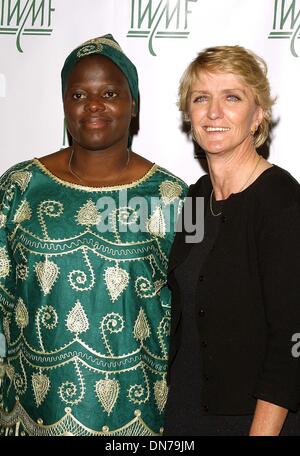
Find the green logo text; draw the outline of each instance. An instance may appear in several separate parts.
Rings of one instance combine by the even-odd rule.
[[[131,27],[126,37],[143,38],[148,38],[148,45],[150,53],[155,57],[154,44],[154,39],[182,39],[187,38],[189,34],[188,27],[188,19],[191,12],[191,3],[195,3],[199,0],[131,0]]]
[[[290,39],[290,49],[293,56],[298,57],[297,50],[296,52],[297,45],[297,41],[300,37],[299,35],[300,29],[300,2],[297,0],[274,0],[274,6],[273,29],[270,33],[268,39]]]
[[[0,34],[11,35],[16,35],[16,45],[19,52],[23,52],[21,45],[21,39],[23,35],[51,35],[52,31],[51,24],[52,15],[55,10],[52,6],[53,0],[0,0]]]

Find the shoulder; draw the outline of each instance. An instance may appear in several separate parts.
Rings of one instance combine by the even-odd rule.
[[[188,187],[187,185],[183,180],[166,169],[158,165],[156,165],[157,176],[158,175],[161,182],[160,186],[163,186],[171,192],[173,187],[173,190],[177,189],[176,192],[177,194],[180,190],[180,197],[185,197],[188,191]]]
[[[29,181],[31,177],[32,173],[32,170],[33,160],[27,160],[14,165],[7,170],[0,178],[0,188],[2,188],[13,183],[18,183],[21,185],[23,180],[24,181]]]
[[[264,211],[269,212],[277,212],[292,207],[300,207],[300,185],[297,181],[288,171],[283,169],[275,165],[273,167],[268,169],[258,178],[257,183],[254,187],[254,193],[256,202],[261,206]]]
[[[210,192],[212,188],[212,186],[210,178],[208,174],[204,174],[206,175],[201,176],[195,184],[190,185],[188,193],[188,196],[204,196]]]

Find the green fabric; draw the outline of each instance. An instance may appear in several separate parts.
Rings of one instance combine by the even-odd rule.
[[[155,165],[144,178],[126,186],[96,189],[70,184],[55,178],[36,160],[20,163],[8,171],[1,179],[0,233],[0,312],[7,344],[7,356],[5,360],[5,374],[2,385],[4,410],[0,409],[0,434],[67,435],[147,435],[158,434],[162,428],[167,391],[166,378],[170,317],[170,295],[166,285],[167,260],[174,234],[174,221],[186,192],[186,185],[167,171]],[[146,217],[141,224],[148,228],[143,232],[133,233],[124,229],[134,221],[138,222],[140,215],[133,204],[122,201],[127,191],[127,202],[133,197],[143,196],[149,204],[152,196],[156,198],[155,203],[148,207]],[[106,211],[97,204],[100,197],[112,197],[116,207]],[[101,234],[96,226],[108,211],[110,231]],[[170,230],[167,225],[170,210]]]
[[[111,34],[107,34],[97,38],[92,39],[82,44],[70,53],[70,54],[65,61],[61,74],[62,82],[62,93],[64,94],[68,77],[71,72],[78,61],[85,56],[97,54],[104,56],[112,60],[115,65],[117,65],[127,79],[132,96],[135,102],[135,113],[138,109],[138,76],[136,68],[129,58],[124,54],[121,48]]]

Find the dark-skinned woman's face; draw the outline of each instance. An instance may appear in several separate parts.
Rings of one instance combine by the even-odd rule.
[[[130,123],[134,112],[134,102],[132,98],[127,80],[119,68],[108,58],[99,55],[85,57],[77,63],[69,76],[64,96],[64,110],[68,130],[75,142],[85,149],[94,151],[106,149],[119,144],[126,147]]]

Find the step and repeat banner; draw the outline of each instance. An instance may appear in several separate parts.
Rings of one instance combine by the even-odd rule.
[[[195,155],[193,143],[182,129],[182,121],[176,105],[178,84],[181,74],[189,62],[205,47],[216,45],[241,45],[252,50],[264,58],[268,65],[272,94],[278,98],[273,114],[275,127],[272,132],[269,160],[285,168],[300,181],[300,151],[298,135],[300,128],[300,92],[299,88],[300,64],[300,0],[0,0],[0,174],[17,162],[48,154],[68,145],[64,127],[64,120],[61,96],[60,73],[64,60],[71,50],[88,39],[108,33],[112,34],[137,67],[139,73],[141,102],[138,134],[134,137],[133,150],[165,167],[182,178],[189,184],[197,180],[204,172]]]

